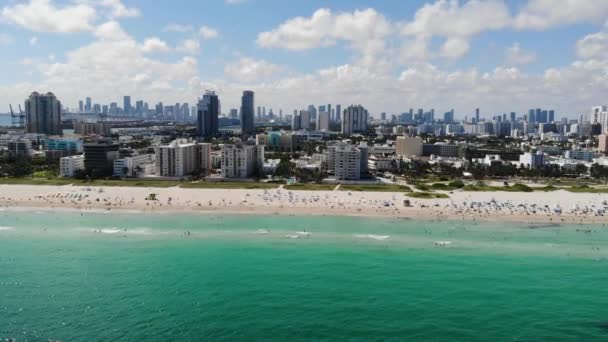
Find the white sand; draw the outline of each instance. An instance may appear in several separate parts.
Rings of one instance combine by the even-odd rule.
[[[409,198],[400,193],[332,191],[291,191],[283,189],[263,190],[219,189],[184,189],[176,187],[168,188],[60,186],[6,185],[0,185],[0,206],[12,208],[64,209],[79,210],[129,210],[141,212],[201,212],[294,215],[345,215],[374,216],[398,218],[428,218],[484,220],[498,221],[503,220],[540,223],[547,222],[608,223],[608,217],[602,215],[605,209],[608,213],[607,194],[572,193],[564,191],[523,193],[499,192],[454,192],[449,199],[435,199],[431,200],[411,199],[412,207],[405,207],[402,202]],[[157,201],[145,200],[151,192],[156,194]]]

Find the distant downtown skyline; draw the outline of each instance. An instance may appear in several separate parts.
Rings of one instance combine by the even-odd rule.
[[[224,108],[239,108],[242,90],[254,89],[257,103],[286,111],[324,103],[362,104],[372,113],[399,113],[412,108],[434,108],[439,112],[469,113],[479,106],[484,116],[511,112],[524,113],[530,108],[553,108],[558,113],[572,117],[590,113],[592,106],[603,104],[608,88],[608,27],[608,2],[596,0],[503,0],[475,1],[435,0],[337,1],[222,0],[149,3],[141,0],[85,1],[33,0],[13,0],[0,6],[0,44],[4,60],[0,68],[0,112],[7,112],[9,103],[20,103],[33,91],[54,93],[71,107],[87,96],[93,96],[97,103],[123,102],[122,93],[131,96],[131,106],[141,99],[193,105],[206,89],[214,91],[221,97]]]

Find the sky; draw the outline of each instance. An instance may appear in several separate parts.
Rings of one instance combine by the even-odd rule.
[[[147,101],[152,106],[157,102],[194,104],[206,89],[218,92],[224,112],[239,107],[242,90],[255,90],[257,105],[288,113],[312,104],[362,104],[376,117],[380,112],[395,114],[414,108],[434,109],[440,113],[454,108],[457,117],[469,116],[478,106],[485,117],[512,111],[524,113],[530,108],[555,109],[558,117],[588,114],[592,106],[606,104],[608,92],[608,0],[438,0],[434,1],[398,0],[367,1],[359,0],[153,0],[0,0],[0,112],[8,111],[8,103],[19,104],[33,91],[55,93],[65,106],[75,108],[80,100],[90,95],[95,103],[122,102],[122,95]]]

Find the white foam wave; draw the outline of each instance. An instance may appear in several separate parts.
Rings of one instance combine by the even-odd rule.
[[[356,238],[365,239],[370,239],[378,241],[382,241],[386,240],[390,238],[390,236],[386,235],[382,235],[364,234],[356,234],[355,236]]]
[[[4,226],[0,226],[0,231],[11,231],[16,229],[13,227]]]

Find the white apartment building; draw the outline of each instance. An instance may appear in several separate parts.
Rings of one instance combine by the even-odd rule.
[[[546,162],[546,156],[544,152],[540,151],[539,151],[535,153],[526,153],[520,156],[520,164],[524,166],[525,167],[532,169],[536,168],[540,168],[544,166]]]
[[[84,155],[74,155],[76,156],[71,156],[60,158],[60,177],[74,177],[76,171],[85,169],[84,162]]]
[[[221,152],[222,159],[221,162],[221,176],[224,178],[249,178],[255,174],[256,170],[260,170],[263,166],[264,160],[264,145],[223,145]]]
[[[396,141],[396,155],[403,157],[413,157],[411,156],[417,157],[423,155],[423,140],[419,137],[403,136],[399,136]]]
[[[353,145],[344,143],[339,143],[328,146],[327,155],[328,173],[333,173],[337,181],[338,180],[357,180],[361,179],[361,163],[362,153],[360,149]]]
[[[207,173],[211,172],[212,169],[213,171],[212,150],[212,145],[208,143],[200,143],[199,146],[201,154],[201,170],[206,172]]]
[[[153,164],[156,162],[156,156],[153,154],[144,154],[135,156],[118,159],[114,160],[113,164],[114,168],[113,176],[122,177],[135,177],[140,176],[145,174],[146,165]]]
[[[193,172],[201,169],[201,159],[200,148],[198,144],[181,139],[183,140],[176,140],[165,146],[160,146],[155,148],[156,164],[156,175],[164,177],[183,177],[188,176]]]

